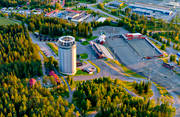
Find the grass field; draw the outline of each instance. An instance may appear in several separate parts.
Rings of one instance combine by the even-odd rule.
[[[4,25],[13,24],[19,23],[18,22],[8,19],[9,18],[0,17],[0,25]]]
[[[88,73],[83,71],[79,69],[78,68],[76,73],[75,76],[88,75],[90,75]]]
[[[86,53],[82,53],[84,54],[80,54],[82,60],[83,59],[87,59],[88,58],[88,54]]]
[[[80,44],[84,45],[88,45],[90,43],[87,41],[85,41]]]
[[[58,47],[53,43],[47,43],[47,44],[58,57]]]

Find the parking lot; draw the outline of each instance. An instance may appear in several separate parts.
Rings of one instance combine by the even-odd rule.
[[[128,31],[121,27],[117,27],[107,26],[101,26],[103,27],[98,27],[97,30],[93,31],[93,36],[100,36],[101,32],[104,32],[107,37],[111,35],[118,35],[116,34],[120,35],[124,33],[128,33]]]

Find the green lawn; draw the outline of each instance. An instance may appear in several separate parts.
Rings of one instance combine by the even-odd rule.
[[[90,43],[87,41],[85,41],[80,44],[84,45],[88,45]]]
[[[13,24],[19,23],[18,22],[8,19],[9,18],[0,17],[0,25],[4,25]]]
[[[58,47],[53,43],[47,43],[47,44],[52,50],[57,56],[58,54]]]
[[[83,71],[79,69],[77,69],[77,71],[75,75],[75,76],[86,75],[90,75],[88,73]]]
[[[88,58],[88,54],[86,53],[82,53],[84,54],[80,54],[81,59],[87,59]]]
[[[180,17],[175,17],[175,22],[180,23]]]
[[[97,38],[97,36],[92,36],[92,37],[85,39],[88,41],[89,41],[93,40]]]

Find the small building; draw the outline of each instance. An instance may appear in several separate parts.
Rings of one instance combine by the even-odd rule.
[[[82,22],[89,17],[91,16],[89,15],[92,15],[85,12],[81,12],[83,13],[79,14],[79,16],[73,17],[71,20],[71,21],[76,22]]]
[[[29,86],[31,87],[35,85],[36,81],[34,78],[31,78],[29,81]]]
[[[102,22],[103,24],[104,20],[105,22],[107,18],[103,17],[101,17],[96,21],[98,22]]]
[[[61,13],[60,11],[58,14],[57,12],[57,17],[61,18],[63,15],[62,11]]]
[[[79,39],[80,42],[85,42],[87,40],[83,38],[84,39]]]
[[[101,34],[98,39],[97,41],[99,42],[97,43],[104,44],[106,39],[106,35],[105,34]]]
[[[138,33],[125,33],[127,34],[122,34],[122,37],[127,40],[138,39],[145,39],[145,38],[142,34]]]
[[[97,69],[92,66],[89,66],[82,69],[82,70],[88,73],[89,74],[93,74],[96,70]]]
[[[34,34],[36,38],[39,37],[39,33],[38,32],[34,32]]]

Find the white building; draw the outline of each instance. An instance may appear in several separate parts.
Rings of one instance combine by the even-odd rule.
[[[76,72],[76,45],[75,38],[71,36],[62,36],[64,37],[60,37],[57,43],[58,45],[59,51],[58,49],[59,60],[59,64],[60,72],[61,72],[68,75],[74,75]]]
[[[102,22],[102,23],[108,18],[102,17],[101,17],[96,21],[98,22]]]
[[[100,44],[104,44],[106,40],[106,35],[105,34],[101,34],[98,39],[98,41]]]

